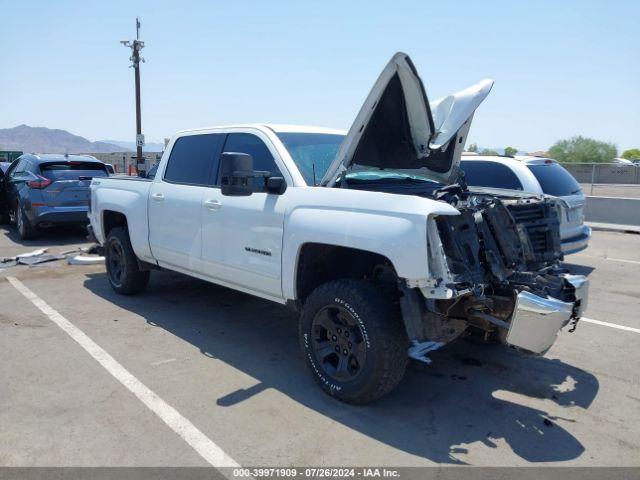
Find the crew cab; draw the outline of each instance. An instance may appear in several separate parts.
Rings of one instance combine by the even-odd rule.
[[[537,355],[551,347],[561,327],[578,320],[587,301],[587,280],[562,270],[556,205],[551,200],[524,196],[511,198],[471,192],[458,179],[460,158],[474,111],[488,94],[493,82],[488,80],[429,104],[422,82],[407,54],[397,53],[385,67],[348,132],[325,128],[256,124],[189,130],[173,135],[152,179],[119,177],[94,179],[91,185],[90,224],[97,241],[104,246],[108,282],[117,293],[132,294],[145,290],[151,270],[160,268],[176,271],[287,305],[300,312],[299,338],[310,373],[325,392],[349,403],[367,403],[391,391],[401,381],[409,358],[431,363],[427,353],[468,334],[481,341],[497,341]]]

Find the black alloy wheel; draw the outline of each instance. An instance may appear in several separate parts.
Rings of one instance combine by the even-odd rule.
[[[323,308],[316,314],[312,322],[312,347],[314,355],[326,374],[338,381],[347,382],[356,378],[365,364],[367,352],[363,333],[355,318],[346,308],[338,305],[331,305]]]
[[[125,265],[124,252],[121,244],[117,242],[110,242],[108,246],[108,255],[106,255],[107,261],[107,271],[112,285],[118,287],[122,287],[122,279],[124,272]]]

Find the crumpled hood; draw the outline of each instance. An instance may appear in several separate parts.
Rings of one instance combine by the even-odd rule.
[[[485,80],[462,91],[429,103],[423,84],[409,56],[403,53],[396,53],[379,76],[343,142],[337,156],[327,171],[321,183],[331,187],[346,169],[359,170],[386,169],[421,175],[447,185],[457,173],[457,169],[474,112],[490,91],[493,84],[493,80]]]
[[[430,142],[430,148],[435,149],[442,148],[460,129],[471,117],[489,93],[493,85],[493,80],[485,79],[461,91],[436,100],[430,104],[436,131],[434,136]]]

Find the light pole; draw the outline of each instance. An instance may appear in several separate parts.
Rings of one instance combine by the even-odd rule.
[[[121,41],[120,43],[127,47],[131,48],[132,52],[130,59],[132,63],[130,66],[134,68],[135,82],[136,119],[136,165],[139,170],[141,165],[144,165],[145,161],[142,152],[142,148],[145,144],[141,126],[141,106],[140,83],[140,62],[146,62],[140,55],[141,48],[144,48],[144,42],[139,39],[140,29],[140,20],[136,16],[136,39],[132,41]]]

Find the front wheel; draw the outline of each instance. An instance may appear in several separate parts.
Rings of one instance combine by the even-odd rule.
[[[131,295],[142,291],[146,288],[151,273],[147,270],[140,270],[137,258],[132,248],[127,229],[122,227],[117,227],[112,229],[109,233],[105,243],[105,259],[108,281],[115,292],[125,295]]]
[[[398,309],[386,293],[367,281],[346,279],[329,282],[318,287],[306,300],[300,320],[300,340],[306,362],[316,381],[325,392],[347,403],[360,404],[368,403],[388,393],[396,387],[403,377],[408,360],[407,353],[408,341]]]

